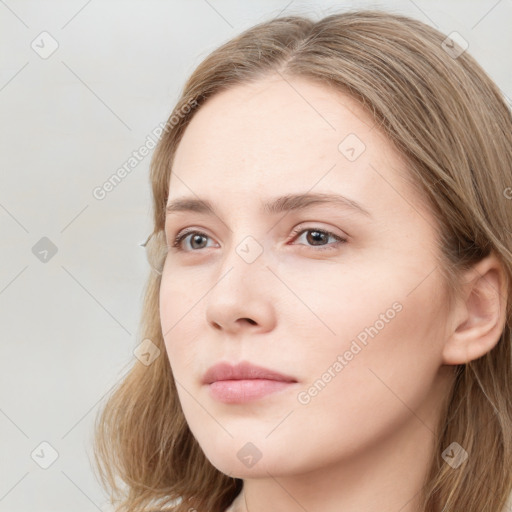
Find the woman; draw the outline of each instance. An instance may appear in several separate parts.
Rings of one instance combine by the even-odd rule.
[[[138,360],[110,399],[97,422],[97,459],[101,476],[123,512],[155,510],[231,512],[294,511],[502,511],[512,490],[511,271],[512,267],[512,116],[498,88],[460,44],[421,22],[399,15],[371,10],[335,14],[316,22],[302,17],[281,17],[251,28],[214,51],[191,75],[154,155],[151,172],[155,228],[146,246],[154,271],[148,282],[140,333],[155,357]]]

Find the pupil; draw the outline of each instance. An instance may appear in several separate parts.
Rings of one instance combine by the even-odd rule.
[[[309,231],[310,235],[308,235],[308,242],[311,242],[310,238],[311,239],[313,240],[313,244],[315,244],[317,242],[322,241],[321,239],[325,237],[325,234],[318,231]],[[320,237],[320,240],[317,239]]]
[[[194,248],[194,242],[198,241],[199,239],[199,243],[202,238],[205,238],[201,235],[197,234],[193,236],[192,241],[192,245]]]

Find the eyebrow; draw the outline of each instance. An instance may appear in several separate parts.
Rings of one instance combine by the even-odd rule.
[[[332,204],[346,208],[363,215],[372,218],[372,214],[358,202],[338,194],[314,193],[305,193],[303,194],[290,194],[273,199],[270,201],[262,204],[262,211],[271,215],[297,210],[302,210],[310,206],[320,204]],[[215,210],[211,202],[205,199],[202,200],[192,196],[178,198],[171,201],[167,205],[165,209],[166,215],[181,212],[194,212],[209,215],[216,215]]]
[[[318,193],[305,193],[299,194],[287,195],[275,198],[268,202],[262,203],[262,212],[272,215],[295,210],[301,210],[316,204],[331,204],[347,208],[371,218],[371,213],[359,203],[354,200],[338,194]],[[194,197],[183,197],[172,200],[166,206],[166,214],[171,214],[181,212],[193,212],[211,215],[216,215],[215,210],[211,202],[207,200],[201,200]]]

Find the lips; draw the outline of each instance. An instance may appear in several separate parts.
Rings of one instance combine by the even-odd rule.
[[[242,380],[261,379],[284,382],[298,382],[295,378],[260,366],[254,365],[248,362],[242,362],[236,365],[232,365],[225,362],[219,363],[209,368],[204,375],[202,381],[203,384],[210,384],[217,381],[236,380]]]
[[[204,374],[202,382],[207,386],[210,397],[219,402],[226,404],[238,405],[247,404],[252,401],[261,400],[280,391],[284,391],[294,386],[298,382],[295,378],[245,361],[235,365],[224,362],[214,365]]]

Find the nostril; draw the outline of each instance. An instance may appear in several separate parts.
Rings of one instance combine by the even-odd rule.
[[[255,321],[249,318],[244,318],[244,320],[246,320],[253,325],[257,324],[256,323]]]

